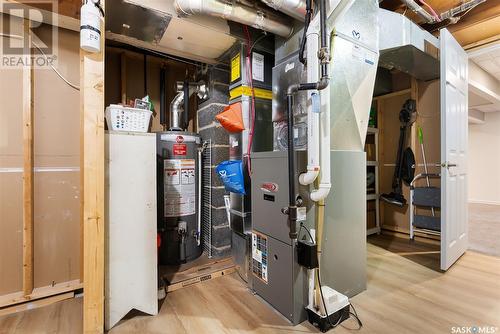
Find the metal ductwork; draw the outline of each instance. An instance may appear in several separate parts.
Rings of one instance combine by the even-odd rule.
[[[405,4],[408,8],[424,19],[426,23],[434,23],[438,20],[430,14],[413,0],[401,0],[401,2]]]
[[[292,35],[293,29],[289,23],[269,10],[262,8],[254,7],[250,7],[234,1],[230,2],[226,2],[222,0],[175,0],[175,7],[178,14],[184,16],[199,14],[204,14],[218,17],[243,24],[275,34],[286,38]]]
[[[439,40],[431,34],[423,29],[406,17],[398,13],[382,9],[379,9],[379,27],[380,31],[379,40],[380,57],[378,65],[390,70],[395,69],[411,75],[420,80],[427,81],[439,78],[440,73],[439,54]]]
[[[172,101],[170,105],[170,130],[182,130],[182,127],[180,125],[180,115],[183,111],[182,106],[184,102],[184,91],[180,91],[175,97]]]
[[[305,16],[306,10],[306,4],[304,0],[262,0],[263,3],[276,10],[284,13],[298,20],[303,21]]]

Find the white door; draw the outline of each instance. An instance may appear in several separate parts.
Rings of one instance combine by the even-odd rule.
[[[442,29],[440,33],[441,73],[441,149],[442,169],[441,186],[442,190],[441,199],[441,269],[446,270],[452,266],[467,249],[468,245],[467,170],[468,122],[468,56],[448,30]]]

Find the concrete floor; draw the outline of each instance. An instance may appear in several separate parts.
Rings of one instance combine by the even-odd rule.
[[[469,204],[469,249],[490,255],[500,256],[500,205]]]

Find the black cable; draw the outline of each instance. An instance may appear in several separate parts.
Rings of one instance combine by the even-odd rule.
[[[248,52],[252,52],[252,51],[258,42],[259,42],[267,36],[267,32],[264,31],[261,36],[254,41],[250,48],[250,51]]]
[[[359,327],[356,329],[354,330],[359,330],[363,327],[363,323],[361,321],[353,304],[351,302],[350,305],[352,308],[354,312],[355,313],[350,312],[350,316],[351,315],[357,320],[358,324]]]
[[[322,285],[320,275],[320,270],[318,266],[317,271],[317,277],[320,289],[320,292],[322,300],[323,306],[324,306],[328,322],[332,328],[334,328],[338,326],[342,318],[342,315],[340,315],[338,320],[336,324],[334,325],[331,323],[330,316],[326,307],[326,304],[324,300],[324,297],[322,289]],[[363,326],[363,325],[361,321],[353,304],[351,303],[350,302],[350,307],[352,307],[353,311],[348,313],[356,320],[358,324],[358,328],[352,330],[360,330]],[[300,238],[300,233],[302,228],[304,228],[308,234],[312,242],[315,243],[315,242],[309,229],[305,226],[303,222],[302,223],[301,221],[299,230],[298,235]]]
[[[302,228],[304,228],[308,234],[310,239],[312,240],[310,241],[314,244],[316,243],[310,232],[310,230],[305,226],[304,225],[302,221],[300,224],[300,226],[298,234],[298,240],[300,237],[300,233]]]

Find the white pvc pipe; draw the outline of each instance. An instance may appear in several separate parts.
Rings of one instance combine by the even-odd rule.
[[[313,108],[312,98],[313,94],[318,94],[318,91],[308,91],[307,116],[308,130],[308,149],[307,153],[308,157],[307,172],[303,173],[299,176],[299,183],[303,185],[308,185],[314,183],[320,172],[319,158],[320,154],[319,129],[319,122],[320,114],[314,111]],[[316,15],[311,22],[307,32],[307,82],[317,82],[319,79],[319,60],[317,54],[319,47],[319,15]]]
[[[320,121],[320,164],[321,168],[319,189],[313,190],[310,196],[311,200],[317,202],[326,198],[330,192],[331,186],[331,170],[330,157],[331,153],[330,136],[330,113],[332,112],[330,109],[330,87],[328,87],[320,91],[321,108]]]
[[[320,182],[319,187],[311,192],[310,199],[316,202],[323,200],[329,195],[331,188],[331,162],[330,113],[333,112],[330,108],[330,93],[331,87],[329,87],[320,91],[321,108],[319,132],[320,144]],[[328,13],[327,30],[328,35],[327,40],[330,40],[331,31],[333,30],[336,22],[344,15],[354,2],[354,0],[332,0],[330,3],[330,12]],[[330,78],[330,85],[332,85],[332,82],[337,78]],[[334,60],[329,66],[335,66]]]
[[[250,7],[234,1],[212,0],[175,0],[175,7],[178,14],[183,15],[204,14],[219,17],[228,20],[251,26],[286,38],[291,36],[293,29],[290,23],[270,11],[263,8]]]

